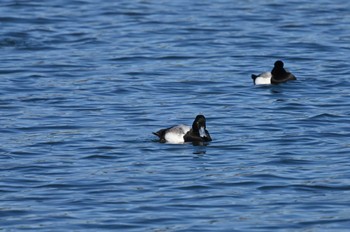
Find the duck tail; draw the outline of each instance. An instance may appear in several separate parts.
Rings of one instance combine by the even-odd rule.
[[[153,132],[151,133],[159,137],[160,139],[161,135],[158,133],[160,132]]]

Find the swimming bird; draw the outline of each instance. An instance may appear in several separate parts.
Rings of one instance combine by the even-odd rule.
[[[271,72],[265,72],[258,75],[251,74],[253,75],[251,76],[253,80],[255,85],[268,84],[278,84],[286,82],[292,80],[296,80],[296,77],[290,72],[289,72],[285,69],[284,68],[284,64],[281,60],[277,60],[274,64],[274,67]]]
[[[166,143],[164,142],[176,144],[187,142],[208,142],[212,141],[212,140],[209,133],[206,129],[206,118],[202,115],[197,115],[191,127],[182,124],[164,129],[162,129],[156,132],[153,132],[153,134],[159,137],[161,143]]]

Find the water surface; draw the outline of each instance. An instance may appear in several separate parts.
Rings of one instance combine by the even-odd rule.
[[[87,0],[21,1],[5,0],[0,3],[0,78],[0,140],[0,230],[7,231],[252,231],[347,231],[350,226],[350,168],[349,116],[350,3],[344,0],[311,2],[307,1],[245,1],[235,2],[224,0],[194,2],[182,1],[105,1]],[[196,115],[205,114],[213,142],[205,146],[159,144],[151,132],[179,123],[191,124]],[[249,75],[271,70],[276,59],[283,59],[286,67],[298,77],[297,81],[275,86],[254,86]]]

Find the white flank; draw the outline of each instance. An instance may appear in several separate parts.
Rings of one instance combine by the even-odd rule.
[[[255,85],[264,85],[271,84],[271,79],[272,75],[271,72],[266,72],[259,74],[257,78],[255,80]]]
[[[171,128],[167,131],[165,135],[165,140],[168,142],[166,143],[177,144],[184,143],[184,135],[191,129],[189,126],[183,125],[179,125]]]

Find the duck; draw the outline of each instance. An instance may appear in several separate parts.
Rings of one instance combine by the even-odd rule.
[[[204,142],[208,142],[212,141],[211,137],[206,127],[206,119],[204,115],[197,115],[193,122],[192,127],[182,124],[174,126],[164,129],[162,129],[156,132],[151,132],[158,137],[160,142],[163,143],[180,144],[188,142],[193,142],[197,143]]]
[[[279,60],[278,60],[274,63],[274,67],[271,72],[264,72],[258,75],[252,74],[252,78],[255,85],[272,84],[278,84],[286,82],[292,80],[297,80],[295,76],[290,72],[285,69],[284,70],[284,65],[283,61]]]

